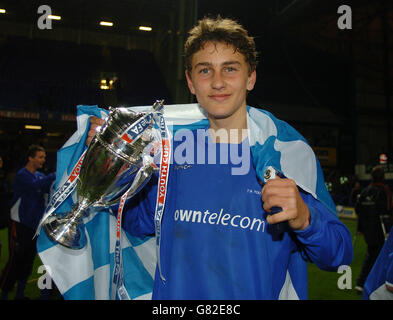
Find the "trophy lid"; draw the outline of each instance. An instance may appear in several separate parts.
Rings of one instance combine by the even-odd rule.
[[[125,108],[121,107],[117,108],[110,107],[109,110],[109,116],[107,120],[107,127],[109,127],[113,133],[117,134],[121,134],[122,133],[133,123],[138,119],[142,117],[143,117],[143,113],[136,113],[135,111]]]

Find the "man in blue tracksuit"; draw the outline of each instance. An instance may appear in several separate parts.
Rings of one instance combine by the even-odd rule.
[[[256,67],[257,63],[254,40],[241,25],[232,20],[219,18],[215,19],[204,18],[192,29],[185,46],[186,75],[188,87],[206,113],[210,125],[199,131],[184,132],[183,139],[180,130],[175,134],[173,147],[174,153],[174,162],[170,169],[167,196],[161,226],[160,258],[154,281],[153,299],[307,299],[307,261],[311,261],[324,270],[335,270],[341,265],[351,263],[353,254],[350,234],[348,230],[328,208],[310,194],[300,189],[292,179],[278,178],[262,182],[257,177],[250,152],[247,118],[248,107],[246,101],[247,92],[253,89],[256,81]],[[123,226],[130,234],[138,236],[152,234],[157,231],[154,219],[157,193],[157,179],[153,178],[145,188],[127,203]],[[96,125],[93,118],[89,136],[93,136]],[[278,124],[274,117],[265,113],[264,117]],[[284,233],[274,227],[284,222]],[[281,212],[271,214],[276,207],[282,208]],[[294,130],[285,124],[288,133]]]
[[[27,164],[17,172],[14,182],[14,195],[11,204],[11,225],[9,231],[9,259],[2,272],[0,284],[2,291],[1,299],[7,299],[9,293],[13,288],[16,281],[18,283],[16,297],[16,299],[23,299],[26,282],[31,273],[36,253],[36,240],[34,234],[45,208],[45,200],[44,195],[48,193],[51,184],[55,178],[55,173],[46,175],[39,171],[44,165],[46,156],[45,149],[37,145],[31,145],[28,150],[27,155]]]

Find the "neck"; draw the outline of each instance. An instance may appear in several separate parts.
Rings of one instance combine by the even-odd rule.
[[[26,169],[27,170],[33,174],[36,172],[36,169],[31,163],[27,163],[25,167]]]
[[[247,136],[247,108],[241,108],[234,114],[228,117],[222,118],[216,118],[208,115],[210,125],[209,132],[213,142],[220,143],[241,143]]]

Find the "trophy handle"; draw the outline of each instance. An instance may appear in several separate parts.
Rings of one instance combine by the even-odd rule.
[[[134,196],[137,193],[143,188],[150,179],[152,174],[159,169],[158,168],[154,163],[149,163],[144,165],[140,168],[136,174],[135,178],[132,183],[128,190],[127,200]],[[120,199],[121,196],[114,199],[112,200],[104,203],[100,202],[93,204],[94,207],[97,207],[104,206],[102,207],[111,206],[119,203]]]

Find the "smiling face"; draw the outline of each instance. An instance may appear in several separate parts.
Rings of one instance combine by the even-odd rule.
[[[42,169],[43,166],[46,160],[46,153],[43,151],[37,151],[34,157],[29,156],[28,158],[29,162],[34,169],[36,170],[38,169]]]
[[[232,45],[220,42],[207,42],[203,47],[192,56],[191,72],[186,71],[186,75],[188,86],[192,94],[196,95],[198,101],[201,106],[207,113],[210,121],[219,121],[223,119],[229,120],[233,123],[244,123],[246,114],[246,100],[247,90],[251,91],[254,87],[256,79],[256,70],[250,72],[250,68],[243,54],[234,49]]]

